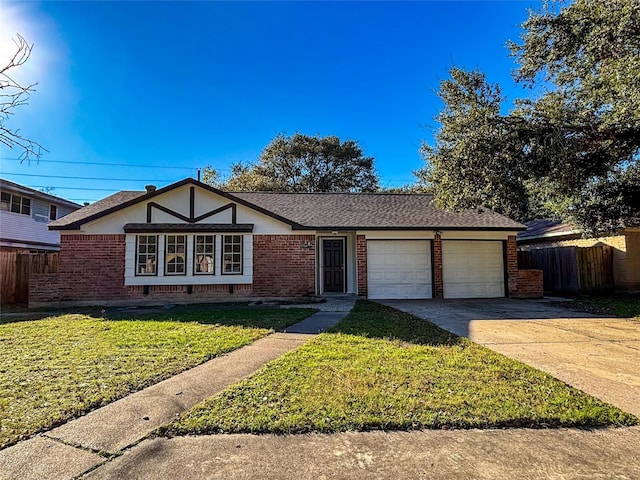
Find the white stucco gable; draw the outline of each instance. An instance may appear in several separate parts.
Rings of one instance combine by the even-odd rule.
[[[128,224],[158,223],[185,224],[232,224],[235,209],[235,223],[242,224],[253,224],[253,234],[292,234],[291,226],[274,218],[197,185],[187,183],[176,188],[115,211],[81,226],[81,231],[86,234],[124,234],[124,226]]]

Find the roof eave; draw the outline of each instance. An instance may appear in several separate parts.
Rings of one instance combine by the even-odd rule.
[[[49,230],[80,230],[80,227],[85,224],[138,203],[140,203],[159,195],[188,184],[192,184],[233,201],[253,210],[257,211],[288,225],[293,229],[297,229],[301,226],[295,222],[272,212],[250,202],[223,191],[215,188],[191,178],[187,178],[180,181],[157,190],[147,193],[123,203],[76,221],[65,225],[49,225]]]
[[[426,230],[441,231],[525,231],[527,227],[494,227],[488,226],[478,227],[456,226],[368,226],[310,226],[300,225],[291,229],[296,230],[312,230],[343,231],[367,230],[380,231],[388,230],[391,231],[422,231]]]

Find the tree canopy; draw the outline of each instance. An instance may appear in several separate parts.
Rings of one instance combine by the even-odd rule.
[[[378,178],[375,172],[373,158],[365,156],[359,144],[352,140],[341,141],[337,136],[319,137],[297,133],[292,136],[278,135],[266,146],[255,164],[233,164],[229,178],[221,181],[216,172],[211,170],[205,172],[203,180],[224,189],[232,191],[270,191],[293,192],[342,192],[375,191],[378,187]]]
[[[483,205],[521,220],[545,216],[553,216],[577,223],[590,233],[603,233],[640,222],[640,174],[638,162],[640,155],[640,3],[635,0],[577,0],[547,2],[524,22],[521,43],[511,42],[510,48],[519,65],[514,78],[530,88],[530,98],[517,99],[511,111],[505,115],[500,87],[489,83],[482,72],[452,68],[450,78],[442,82],[439,93],[445,106],[436,119],[441,123],[433,145],[423,144],[422,152],[428,166],[416,173],[435,187],[437,201],[443,206],[454,209]]]

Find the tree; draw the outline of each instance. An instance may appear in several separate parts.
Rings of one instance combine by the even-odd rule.
[[[233,164],[230,177],[222,183],[222,188],[232,191],[270,191],[293,192],[336,192],[375,191],[379,188],[372,157],[365,157],[358,143],[352,140],[341,141],[337,136],[319,137],[296,133],[290,137],[279,134],[264,148],[256,164]]]
[[[27,104],[30,94],[35,91],[35,84],[24,86],[14,79],[14,70],[27,62],[31,54],[33,45],[29,45],[21,35],[17,34],[16,47],[16,51],[5,66],[0,68],[0,142],[10,148],[16,148],[22,151],[19,157],[22,161],[33,158],[38,159],[45,150],[40,144],[21,135],[19,131],[10,129],[6,124],[8,120],[14,113],[14,108]]]
[[[436,118],[442,126],[437,133],[435,146],[423,144],[421,152],[428,166],[416,172],[419,179],[433,186],[437,202],[444,207],[456,210],[484,206],[515,218],[522,218],[527,210],[527,198],[522,180],[523,176],[519,158],[523,146],[521,141],[500,114],[503,97],[499,86],[489,84],[481,71],[468,72],[455,67],[450,70],[451,79],[442,81],[439,94],[445,106]]]
[[[476,97],[447,94],[456,88],[462,92],[469,88],[469,78],[480,72],[458,72],[441,85],[440,94],[445,102],[444,117],[434,146],[424,145],[422,150],[429,167],[419,172],[435,185],[438,200],[443,206],[454,208],[483,204],[521,219],[553,210],[564,220],[576,222],[592,233],[602,233],[621,226],[637,224],[640,218],[640,203],[629,203],[634,196],[624,194],[634,183],[640,154],[640,4],[636,0],[575,0],[575,2],[547,1],[539,12],[532,12],[523,25],[522,43],[511,43],[510,48],[520,66],[515,75],[516,80],[532,88],[531,98],[518,99],[509,115],[502,115],[496,93],[497,86],[487,86],[483,75]],[[589,196],[597,193],[601,199],[606,198],[609,206],[596,214]],[[453,139],[457,149],[449,149],[448,139]],[[453,184],[455,177],[460,179],[460,185]]]

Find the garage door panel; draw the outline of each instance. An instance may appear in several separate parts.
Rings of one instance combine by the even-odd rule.
[[[371,240],[367,242],[367,267],[368,297],[374,299],[408,299],[431,298],[431,243],[426,240]]]
[[[504,297],[504,274],[503,249],[501,241],[443,241],[442,245],[443,251],[443,285],[445,298],[481,298]]]

